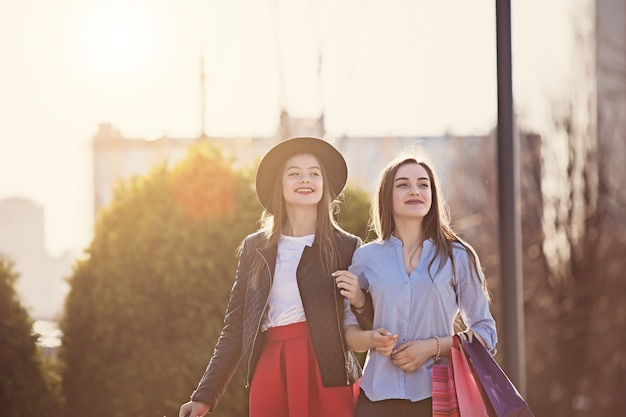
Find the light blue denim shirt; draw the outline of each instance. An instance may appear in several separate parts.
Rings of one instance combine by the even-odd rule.
[[[431,240],[425,241],[418,265],[410,275],[405,270],[402,254],[402,242],[393,236],[388,240],[369,243],[359,248],[354,254],[350,271],[358,276],[361,287],[371,293],[374,306],[374,329],[382,327],[398,335],[398,345],[409,341],[454,335],[454,320],[459,310],[466,325],[481,336],[485,342],[488,350],[495,352],[497,340],[495,322],[491,314],[488,300],[471,269],[470,256],[460,244],[454,244],[453,251],[456,273],[456,281],[453,277],[451,260],[447,259],[443,268],[438,272],[440,263]],[[392,364],[390,356],[382,356],[373,349],[368,354],[360,386],[371,401],[390,399],[406,399],[418,401],[432,396],[431,368],[433,361],[429,360],[424,366],[414,371],[406,372]],[[345,326],[356,325],[357,321],[346,302]],[[429,270],[429,263],[434,258],[433,263]],[[485,278],[480,271],[480,280]]]

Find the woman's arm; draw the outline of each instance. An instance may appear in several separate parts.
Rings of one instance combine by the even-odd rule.
[[[364,295],[364,303],[361,307],[357,307],[357,306],[351,303],[350,307],[358,322],[362,329],[367,330],[373,329],[374,309],[373,302],[371,294],[367,291],[360,290]]]
[[[345,330],[345,336],[347,344],[353,350],[357,352],[365,352],[371,349],[374,349],[383,356],[387,356],[391,354],[397,342],[398,336],[397,334],[393,334],[386,329],[382,328],[374,330],[363,330],[358,326],[347,326]]]
[[[213,354],[197,387],[191,395],[192,403],[202,403],[208,406],[209,411],[213,411],[236,370],[241,358],[242,336],[246,283],[251,265],[251,257],[255,247],[246,239],[242,252],[238,260],[234,283],[231,289],[230,296],[224,320],[224,325],[214,349]]]
[[[350,302],[350,308],[362,329],[367,330],[373,330],[374,309],[371,294],[360,287],[357,276],[349,271],[343,270],[338,270],[331,275],[335,278],[336,285],[339,289],[341,294]]]
[[[490,310],[490,301],[483,287],[486,278],[482,272],[479,260],[475,258],[477,268],[473,268],[471,255],[464,251],[455,252],[457,255],[457,260],[456,264],[458,280],[456,288],[461,316],[468,328],[464,333],[466,338],[470,338],[476,336],[483,346],[493,354],[496,352],[497,338],[496,325]],[[458,256],[459,252],[462,256]]]

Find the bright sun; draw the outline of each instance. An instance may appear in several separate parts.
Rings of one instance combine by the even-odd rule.
[[[166,18],[167,11],[162,8],[163,3],[148,0],[142,1],[79,1],[69,16],[66,28],[67,62],[76,81],[90,88],[105,89],[112,87],[137,87],[142,84],[151,84],[168,61],[169,46],[173,39],[168,34],[170,26]]]

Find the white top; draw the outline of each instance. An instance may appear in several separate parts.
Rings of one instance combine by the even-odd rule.
[[[302,303],[296,278],[296,271],[302,255],[305,246],[311,246],[314,240],[315,234],[298,237],[286,236],[281,234],[278,244],[278,249],[274,277],[268,300],[268,307],[262,323],[262,329],[264,332],[268,328],[306,321],[304,310]]]

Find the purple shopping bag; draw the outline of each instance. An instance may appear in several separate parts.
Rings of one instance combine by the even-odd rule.
[[[462,339],[462,346],[467,355],[472,367],[472,372],[474,373],[476,381],[480,384],[483,394],[491,405],[497,417],[535,417],[527,403],[523,398],[505,373],[482,344],[474,337],[472,342]]]

